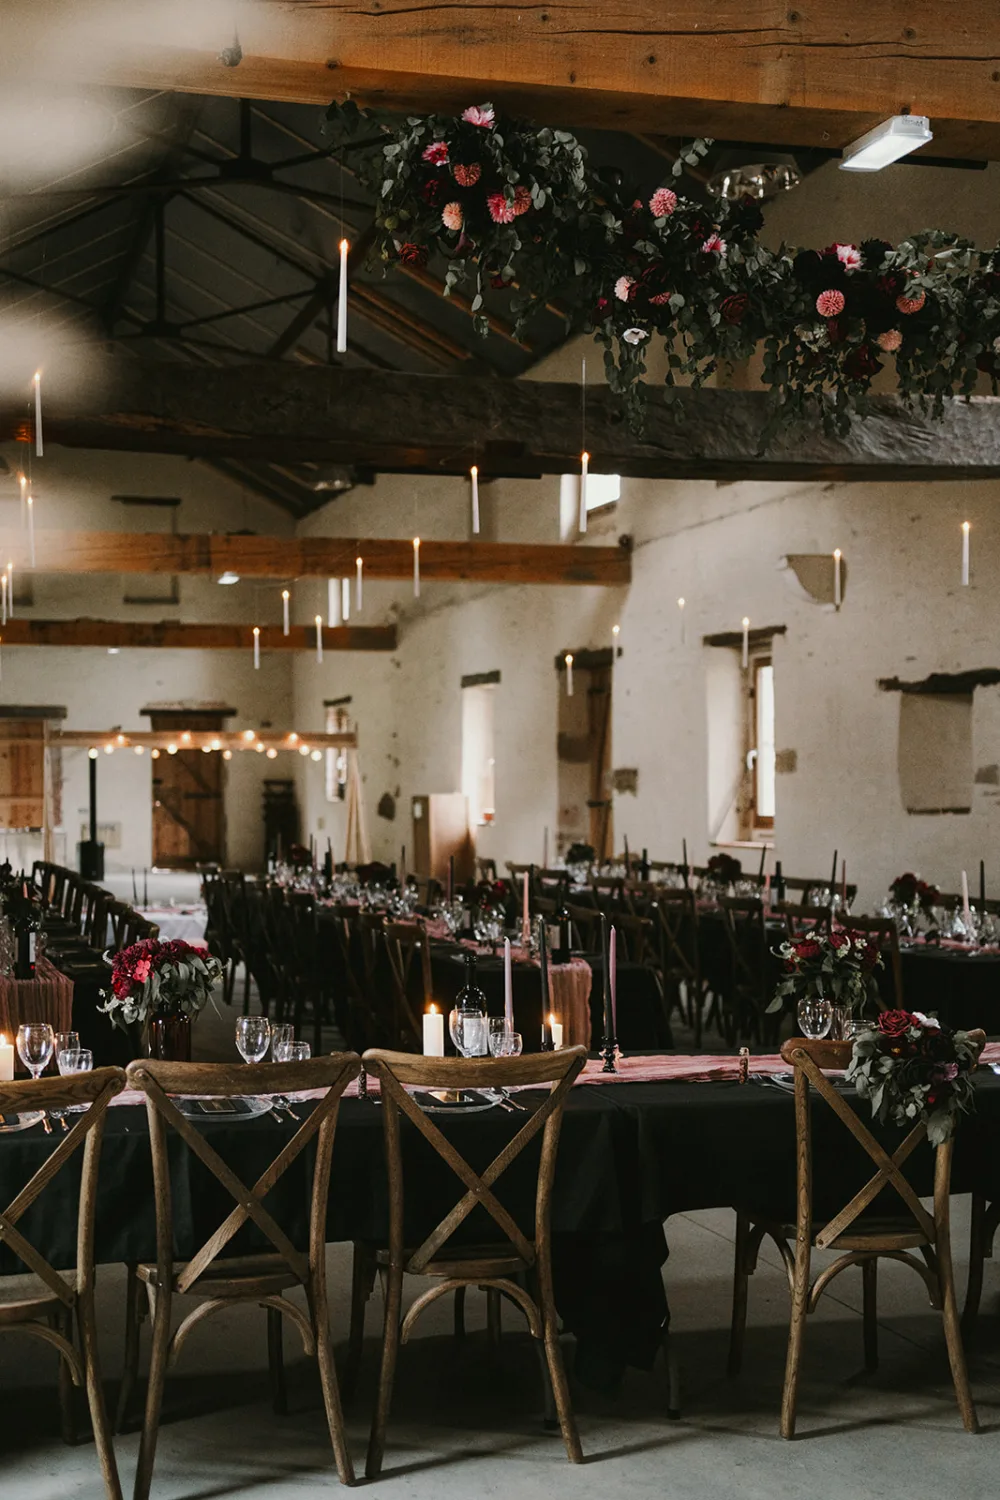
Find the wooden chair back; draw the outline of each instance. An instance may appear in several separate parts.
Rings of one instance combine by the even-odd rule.
[[[809,1040],[797,1037],[784,1042],[780,1055],[794,1069],[797,1155],[797,1235],[810,1237],[818,1248],[837,1248],[849,1253],[865,1249],[885,1251],[912,1264],[934,1290],[925,1265],[906,1254],[908,1249],[937,1245],[939,1226],[947,1226],[953,1137],[936,1148],[933,1214],[928,1213],[902,1168],[927,1133],[924,1122],[916,1123],[891,1155],[823,1071],[846,1068],[852,1053],[852,1043]],[[814,1165],[811,1147],[812,1121],[809,1090],[816,1090],[878,1170],[855,1192],[849,1202],[817,1228],[814,1201]],[[861,1217],[885,1189],[891,1189],[906,1208],[904,1225],[867,1231]],[[979,1054],[986,1039],[982,1030],[969,1033]],[[821,1278],[824,1287],[837,1271],[830,1266]]]
[[[340,1100],[347,1084],[360,1073],[360,1058],[355,1053],[337,1053],[297,1063],[265,1063],[254,1066],[251,1078],[246,1067],[225,1064],[175,1063],[143,1059],[128,1065],[128,1084],[145,1094],[151,1146],[156,1210],[157,1268],[159,1284],[184,1293],[213,1266],[242,1227],[251,1220],[299,1283],[308,1286],[310,1265],[325,1254],[327,1203],[334,1137]],[[244,1095],[251,1084],[255,1095],[284,1095],[307,1090],[326,1090],[290,1139],[252,1186],[246,1185],[211,1145],[192,1119],[180,1112],[171,1094],[231,1099]],[[174,1234],[167,1130],[176,1134],[234,1201],[234,1209],[177,1273],[174,1264]],[[317,1139],[310,1198],[309,1249],[305,1252],[295,1247],[263,1201],[310,1141]],[[216,1271],[225,1275],[224,1259]]]
[[[861,932],[876,938],[883,955],[888,949],[893,991],[893,1002],[896,1009],[904,1008],[902,965],[898,929],[894,920],[890,918],[848,915],[840,924],[848,930]]]
[[[697,901],[693,889],[654,887],[656,895],[650,907],[659,927],[661,970],[665,980],[682,981],[697,987],[700,983],[700,960]]]
[[[768,954],[769,947],[762,900],[755,897],[719,897],[718,906],[722,915],[729,962],[729,974],[723,1001],[727,1013],[724,1018],[727,1040],[731,1042],[741,1033],[761,1038],[764,1027],[764,1015],[770,997],[767,992]]]
[[[419,922],[385,924],[383,934],[396,1000],[396,1005],[400,1031],[418,1045],[422,1045],[422,1015],[433,999],[430,945],[424,926]]]
[[[426,1273],[477,1205],[485,1209],[500,1232],[505,1249],[512,1249],[528,1268],[549,1251],[551,1193],[561,1124],[567,1093],[586,1062],[587,1050],[583,1046],[515,1058],[476,1059],[423,1057],[374,1049],[364,1054],[364,1067],[380,1079],[389,1187],[390,1258],[413,1274]],[[407,1086],[428,1091],[547,1086],[551,1089],[543,1104],[528,1116],[516,1135],[483,1172],[474,1169],[407,1090]],[[405,1116],[462,1184],[464,1191],[456,1204],[414,1250],[404,1246],[404,1165],[400,1117]],[[529,1239],[494,1192],[497,1181],[540,1131],[544,1131],[536,1181],[534,1234]]]
[[[603,910],[610,913],[613,909],[622,907],[624,903],[624,895],[625,881],[624,877],[615,877],[592,874],[589,883],[592,894],[598,906]]]
[[[831,923],[831,908],[827,906],[820,907],[783,901],[773,903],[771,909],[772,914],[783,918],[789,939],[793,941],[816,929],[823,929],[829,931]]]
[[[618,912],[610,920],[610,925],[614,926],[619,935],[619,940],[624,950],[621,955],[624,960],[639,964],[651,964],[656,957],[656,926],[651,917]]]
[[[574,946],[588,953],[595,953],[601,951],[601,914],[597,907],[574,905],[567,906],[575,938]]]

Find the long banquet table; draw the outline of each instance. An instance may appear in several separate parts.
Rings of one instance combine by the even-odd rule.
[[[754,1082],[648,1082],[577,1084],[567,1101],[552,1203],[557,1304],[565,1324],[577,1337],[579,1353],[608,1367],[652,1365],[667,1313],[660,1268],[666,1254],[662,1225],[672,1214],[750,1201],[783,1218],[792,1211],[795,1165],[793,1100],[787,1092]],[[110,1109],[101,1166],[96,1233],[97,1261],[111,1263],[154,1258],[154,1213],[148,1133],[142,1105]],[[370,1099],[343,1099],[334,1154],[327,1229],[329,1241],[384,1241],[388,1230],[381,1107]],[[955,1158],[954,1191],[968,1192],[975,1181],[995,1195],[1000,1188],[1000,1078],[984,1069],[976,1077],[977,1110],[960,1128]],[[171,1137],[177,1164],[174,1183],[175,1254],[184,1259],[213,1231],[231,1206],[215,1179]],[[407,1233],[417,1238],[442,1217],[460,1196],[459,1184],[407,1122]],[[296,1127],[269,1114],[253,1120],[200,1120],[206,1137],[246,1182],[253,1182]],[[826,1105],[815,1104],[814,1153],[819,1184],[829,1171],[841,1207],[871,1165]],[[56,1265],[71,1267],[75,1252],[75,1189],[69,1181],[43,1195],[21,1226]],[[435,1121],[478,1171],[483,1169],[524,1124],[521,1114],[496,1110],[462,1117],[436,1115]],[[59,1141],[37,1129],[0,1135],[0,1204],[8,1202]],[[307,1243],[310,1158],[307,1148],[267,1200],[297,1245]],[[535,1160],[530,1148],[500,1180],[500,1197],[530,1231]],[[911,1159],[922,1192],[930,1189],[932,1161],[926,1145]],[[233,1254],[268,1248],[251,1225],[234,1241]],[[0,1274],[22,1269],[0,1244]],[[467,1223],[469,1235],[483,1234],[477,1210]],[[517,1098],[529,1108],[544,1096],[522,1092]]]

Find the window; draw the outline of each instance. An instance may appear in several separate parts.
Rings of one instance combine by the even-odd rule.
[[[561,475],[560,496],[560,535],[565,542],[579,533],[579,499],[580,477],[579,473]],[[596,474],[592,472],[588,474],[587,491],[587,516],[618,503],[621,493],[621,476],[617,474]]]
[[[462,790],[467,799],[470,827],[476,827],[492,824],[495,817],[495,782],[494,719],[496,682],[476,682],[462,687]]]
[[[773,828],[775,811],[775,733],[774,668],[770,658],[754,658],[752,662],[754,683],[752,708],[753,714],[754,743],[752,747],[753,763],[753,823],[755,828]]]
[[[621,489],[621,476],[617,474],[596,474],[592,473],[588,475],[587,492],[587,514],[615,503],[620,499]]]
[[[747,668],[742,665],[742,633],[729,632],[703,637],[703,645],[725,649],[713,650],[706,656],[705,667],[707,689],[709,842],[715,844],[769,841],[776,817],[776,776],[779,760],[776,750],[776,717],[773,642],[785,632],[782,625],[750,631]]]
[[[346,800],[347,770],[347,750],[343,747],[330,747],[326,753],[325,796],[328,803]],[[348,698],[326,704],[326,733],[344,733],[351,727],[346,705],[352,700]]]

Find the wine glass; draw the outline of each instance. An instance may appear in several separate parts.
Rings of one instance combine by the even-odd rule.
[[[289,1060],[288,1046],[295,1041],[294,1025],[282,1023],[271,1026],[270,1039],[272,1059],[276,1062],[285,1062]]]
[[[267,1016],[240,1016],[236,1023],[236,1045],[246,1064],[260,1062],[266,1054],[271,1040],[271,1027]]]
[[[810,996],[799,999],[797,1007],[797,1019],[803,1035],[808,1039],[817,1040],[826,1037],[830,1030],[833,1016],[833,1007],[831,1001],[825,997]]]
[[[452,1041],[460,1055],[470,1057],[486,1055],[488,1048],[488,1038],[485,1018],[480,1012],[463,1012],[455,1008],[449,1014],[449,1030]]]
[[[53,1055],[55,1040],[53,1029],[48,1023],[25,1023],[19,1026],[16,1040],[17,1050],[22,1062],[35,1082],[47,1066]]]

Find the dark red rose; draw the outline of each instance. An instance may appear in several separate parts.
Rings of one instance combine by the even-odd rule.
[[[428,257],[428,251],[426,245],[419,245],[408,242],[400,246],[398,252],[398,258],[401,264],[421,267],[426,264]]]
[[[749,307],[749,297],[745,292],[731,294],[722,299],[720,306],[720,312],[724,321],[731,325],[740,325]]]
[[[916,1024],[911,1013],[901,1009],[892,1009],[880,1013],[877,1019],[877,1027],[882,1035],[895,1038],[905,1036],[910,1027]]]
[[[895,299],[900,295],[906,285],[906,278],[904,274],[896,271],[892,271],[878,277],[875,284],[877,291],[895,303]]]
[[[608,315],[611,305],[609,299],[602,297],[598,299],[593,312],[592,321],[597,322],[603,322]]]
[[[833,346],[842,343],[846,338],[846,327],[843,319],[838,317],[834,317],[826,320],[826,329],[828,340]]]
[[[764,224],[764,214],[756,199],[745,197],[733,204],[729,211],[727,219],[727,226],[732,225],[737,232],[744,234],[756,234]]]
[[[420,189],[421,197],[430,207],[437,207],[442,204],[444,197],[445,185],[440,178],[435,177],[427,180]]]
[[[812,939],[802,939],[794,945],[794,952],[797,958],[802,959],[808,959],[818,957],[821,953],[821,947],[819,943]]]
[[[850,350],[844,360],[844,372],[851,380],[859,380],[871,378],[881,370],[882,366],[869,344],[861,344]]]

